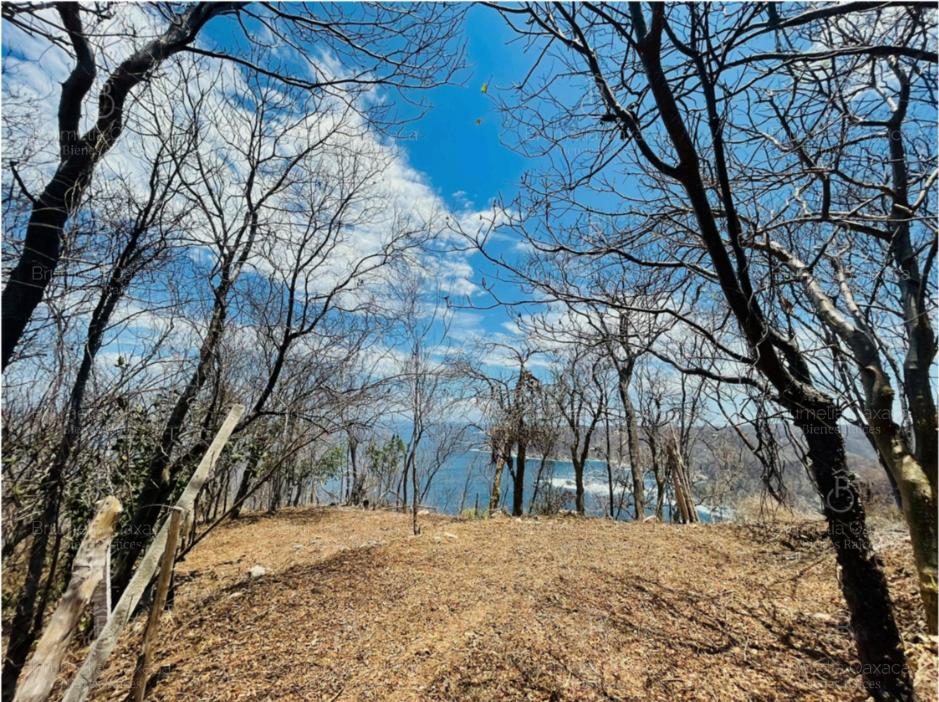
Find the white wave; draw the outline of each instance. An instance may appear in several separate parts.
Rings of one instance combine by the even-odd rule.
[[[585,494],[607,496],[609,491],[608,484],[606,481],[584,479],[584,490]],[[576,484],[574,478],[553,477],[547,481],[552,487],[562,490],[568,490],[572,492],[576,492]]]

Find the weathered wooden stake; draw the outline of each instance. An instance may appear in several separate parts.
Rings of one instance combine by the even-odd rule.
[[[15,694],[14,702],[44,702],[48,697],[60,668],[61,663],[81,616],[104,573],[104,567],[115,525],[122,510],[120,502],[113,495],[99,501],[98,512],[91,522],[74,559],[70,580],[38,643],[34,653],[24,670]]]
[[[104,559],[101,579],[92,596],[91,600],[94,631],[94,637],[97,638],[103,630],[112,609],[110,573],[110,545]]]
[[[84,702],[90,693],[100,673],[117,642],[120,632],[125,626],[156,571],[167,541],[169,524],[166,520],[144,554],[131,580],[111,614],[101,634],[96,640],[61,702]],[[224,446],[245,410],[243,405],[234,405],[222,425],[175,506],[181,511],[191,511],[196,498],[217,460]]]
[[[134,702],[142,702],[145,694],[152,651],[153,640],[159,629],[160,618],[165,605],[168,588],[174,565],[177,545],[180,530],[181,514],[180,510],[174,509],[170,513],[166,545],[164,550],[160,572],[152,605],[144,634],[140,653],[137,662],[131,688],[131,697]]]

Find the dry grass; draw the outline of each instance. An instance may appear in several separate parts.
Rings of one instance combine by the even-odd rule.
[[[149,700],[862,700],[867,697],[856,674],[846,611],[837,587],[834,561],[819,522],[772,527],[617,524],[597,519],[498,519],[463,522],[425,516],[422,536],[410,537],[406,515],[325,508],[285,513],[274,518],[253,518],[221,528],[179,565],[180,581],[174,610],[164,618],[162,639],[154,655],[156,674]],[[906,543],[892,536],[883,550],[905,634],[912,638],[920,626]],[[137,620],[114,655],[94,699],[119,700],[125,697],[142,622]],[[934,688],[935,649],[920,644],[911,658],[925,690]],[[256,564],[269,572],[254,580],[247,573]]]

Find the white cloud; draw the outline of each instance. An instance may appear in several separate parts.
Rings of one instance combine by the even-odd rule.
[[[409,227],[420,233],[439,233],[438,246],[420,258],[419,263],[430,275],[427,280],[448,295],[470,296],[477,292],[469,255],[451,250],[452,235],[444,223],[457,219],[464,228],[481,227],[498,215],[490,211],[451,211],[424,174],[412,167],[403,148],[372,129],[360,115],[343,111],[341,100],[323,97],[307,115],[286,113],[277,117],[284,126],[277,142],[283,156],[296,151],[309,136],[335,131],[309,165],[326,182],[343,177],[343,169],[358,168],[370,172],[365,185],[346,215],[345,230],[311,280],[310,294],[328,290],[362,259],[378,252],[399,229]],[[251,93],[243,75],[230,64],[207,59],[197,72],[183,69],[187,57],[166,62],[150,81],[152,97],[137,87],[128,108],[128,128],[98,166],[95,177],[97,184],[120,178],[142,196],[147,185],[148,161],[157,151],[156,139],[144,133],[153,130],[143,108],[152,109],[162,130],[185,114],[187,82],[190,94],[211,85],[205,109],[214,116],[225,117],[204,125],[204,156],[225,174],[216,183],[228,225],[245,216],[243,164],[236,151],[247,143],[253,114],[248,105],[239,108],[234,98]],[[4,137],[8,153],[39,151],[20,164],[20,171],[32,191],[38,192],[57,164],[56,119],[61,82],[67,77],[73,62],[65,51],[8,24],[4,32]],[[86,128],[94,118],[94,98],[111,68],[146,38],[153,36],[165,22],[139,7],[123,6],[95,35],[95,55],[101,65],[82,121]],[[276,225],[279,246],[267,246],[250,260],[251,269],[269,277],[296,258],[296,238],[308,219],[308,213],[284,213],[284,198],[276,198],[266,213]],[[212,232],[205,217],[194,213],[185,233],[206,248],[192,250],[195,261],[211,262]],[[379,295],[385,280],[382,276],[366,276],[365,285],[345,293],[350,304]],[[335,56],[317,55],[317,71],[336,74],[343,70]],[[24,122],[33,134],[46,135],[37,148],[24,145]],[[100,39],[117,25],[123,30],[117,39]],[[376,90],[363,99],[372,103],[382,100]],[[307,183],[311,197],[316,195],[314,184]],[[45,10],[46,15],[55,22],[54,10]],[[181,201],[179,206],[193,209],[191,202]]]

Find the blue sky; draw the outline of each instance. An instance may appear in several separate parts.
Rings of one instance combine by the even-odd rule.
[[[465,198],[477,206],[485,205],[500,193],[513,193],[527,161],[502,143],[501,116],[494,101],[499,89],[506,89],[523,75],[528,63],[518,44],[509,44],[513,34],[495,11],[482,6],[474,6],[468,13],[464,29],[467,49],[467,69],[463,75],[463,84],[435,89],[428,97],[434,106],[414,126],[415,140],[403,142],[414,166],[426,174],[440,193],[455,208],[463,207]],[[488,93],[481,92],[483,84],[488,84]]]
[[[396,131],[394,171],[382,173],[395,206],[402,204],[416,212],[441,209],[467,227],[476,222],[477,213],[489,214],[497,199],[511,207],[525,172],[546,170],[548,159],[527,158],[511,148],[520,137],[516,128],[499,109],[500,99],[511,104],[516,97],[513,87],[527,76],[537,55],[524,52],[524,44],[495,10],[479,5],[468,7],[462,22],[453,27],[454,38],[465,46],[464,65],[452,84],[403,95],[390,88],[377,88],[377,95],[398,107],[392,113],[415,117]],[[511,318],[526,311],[523,307],[503,308],[483,289],[483,282],[495,290],[500,300],[519,301],[523,293],[517,284],[504,280],[508,275],[481,256],[437,251],[434,275],[455,308],[450,339],[455,346],[471,344],[473,336],[492,341],[517,329]],[[3,94],[8,106],[29,114],[32,133],[54,134],[58,93],[73,60],[66,52],[8,25],[3,36]],[[140,38],[162,30],[165,20],[144,5],[124,5],[113,19],[122,39],[95,47],[103,65],[111,64],[126,55]],[[22,149],[21,174],[34,191],[51,175],[49,168],[55,164],[54,141],[43,144],[41,157],[29,158],[30,138],[19,135],[6,141],[11,159]],[[119,171],[139,176],[139,146],[131,133],[125,133],[97,169],[96,180],[103,181]],[[219,17],[207,26],[197,42],[209,48],[233,51],[242,32],[231,17]],[[325,51],[321,58],[313,48],[302,56],[272,49],[265,60],[283,61],[297,70],[307,70],[309,63],[341,60]],[[512,258],[519,254],[510,232],[502,230],[487,248],[490,254]],[[176,95],[170,64],[153,79],[167,95]],[[476,286],[470,298],[455,289],[468,280]],[[418,98],[428,108],[417,116],[410,101]],[[89,127],[95,112],[89,108],[83,116],[84,128]],[[146,288],[143,297],[162,299],[162,292]],[[128,346],[139,342],[130,335],[121,338]],[[388,142],[392,138],[375,131],[375,139]],[[103,69],[98,76],[99,84],[108,73]],[[192,274],[199,284],[200,276],[193,266]],[[135,27],[135,32],[125,32],[125,25]],[[210,61],[206,73],[215,70]],[[501,351],[491,357],[498,362]]]
[[[382,91],[383,98],[395,102],[395,113],[414,119],[402,125],[395,139],[396,146],[404,152],[408,164],[420,173],[429,188],[445,202],[451,213],[457,214],[487,210],[495,200],[512,201],[525,170],[539,167],[537,162],[514,151],[509,143],[514,133],[505,129],[498,105],[500,95],[507,98],[513,84],[521,80],[531,67],[532,57],[525,55],[522,44],[497,12],[481,5],[472,5],[467,11],[461,24],[454,27],[454,34],[465,46],[465,68],[456,75],[452,84],[433,88],[425,92],[404,95],[392,90]],[[492,298],[481,290],[471,299],[451,295],[450,302],[455,305],[456,315],[451,330],[458,342],[478,331],[485,336],[505,332],[509,316],[505,309],[494,307]],[[517,285],[498,281],[506,275],[477,253],[470,258],[474,269],[473,280],[478,285],[483,279],[495,288],[502,299],[517,299]],[[224,18],[208,28],[207,36],[224,47],[232,39]],[[500,254],[512,247],[503,240],[495,243],[493,250]],[[429,107],[418,114],[410,101],[416,98]]]
[[[508,202],[515,195],[523,172],[536,164],[510,148],[497,102],[501,91],[506,91],[524,76],[530,66],[531,59],[525,56],[517,37],[496,12],[484,6],[474,5],[467,13],[463,29],[466,46],[466,69],[461,75],[459,84],[436,88],[427,97],[433,106],[408,128],[414,138],[398,142],[406,151],[411,164],[425,175],[432,186],[454,211],[465,209],[484,209],[500,196]],[[504,309],[463,310],[463,320],[477,320],[480,332],[490,333],[502,331],[508,316]],[[477,283],[484,277],[491,283],[500,276],[498,272],[478,254],[472,257]],[[484,294],[470,303],[487,309],[493,301]],[[499,294],[513,295],[508,285],[500,284]]]
[[[452,214],[486,211],[498,197],[511,201],[524,171],[538,165],[515,152],[503,140],[502,116],[497,107],[499,91],[506,91],[526,74],[532,60],[524,55],[521,44],[496,12],[480,5],[468,8],[464,22],[454,27],[454,35],[465,44],[465,68],[457,74],[455,84],[434,88],[418,95],[402,96],[392,90],[383,91],[383,98],[396,101],[401,114],[414,114],[405,97],[422,99],[430,108],[401,129],[395,145],[406,154],[406,162],[433,193],[442,199]],[[34,110],[41,118],[39,132],[54,133],[54,117],[58,86],[69,70],[71,58],[55,48],[50,50],[44,41],[33,40],[7,26],[3,39],[4,96],[8,99],[23,90],[37,101],[32,106],[21,100],[23,110]],[[508,316],[503,309],[488,309],[493,301],[481,291],[456,309],[459,329],[457,344],[474,331],[488,335],[502,330]],[[237,35],[228,18],[220,18],[208,26],[200,42],[231,49]],[[499,274],[478,254],[471,257],[473,282],[493,281]],[[33,161],[22,169],[27,182],[39,183],[51,174],[42,171],[55,161],[51,158]],[[131,139],[126,134],[109,155],[108,162],[119,162],[133,150]],[[101,58],[113,62],[130,49],[129,42],[99,49]],[[147,26],[142,13],[128,8],[117,19]],[[500,285],[500,292],[512,293],[512,286]],[[99,178],[105,178],[106,168],[99,168]],[[164,20],[156,19],[153,27],[158,28]],[[85,123],[93,116],[88,110]]]
[[[525,54],[522,43],[495,10],[478,5],[469,6],[464,22],[453,27],[453,35],[465,43],[465,69],[457,75],[457,84],[435,88],[418,95],[430,105],[426,113],[403,127],[395,146],[404,154],[407,168],[399,168],[393,173],[383,172],[383,180],[396,179],[401,201],[414,211],[418,199],[439,209],[440,199],[452,215],[486,211],[497,198],[511,203],[524,172],[547,170],[548,160],[528,159],[513,151],[507,142],[517,138],[514,128],[503,129],[503,117],[497,107],[500,96],[518,102],[511,88],[526,76],[537,53]],[[37,139],[37,135],[54,135],[57,95],[73,60],[65,52],[10,25],[3,28],[3,94],[7,114],[22,113],[17,132],[5,135],[6,159],[20,161],[20,172],[33,192],[52,174],[48,171],[57,161],[53,139]],[[459,344],[474,331],[488,338],[503,330],[510,313],[503,309],[491,309],[493,300],[481,291],[458,309],[460,335],[453,335]],[[101,165],[96,176],[99,181],[136,158],[132,136],[125,134]],[[152,31],[162,28],[165,20],[145,11],[143,5],[122,4],[115,20]],[[211,23],[198,41],[232,49],[235,19],[221,17]],[[104,41],[104,33],[94,39],[103,43],[98,52],[105,67],[126,55],[133,41],[123,32],[119,41]],[[484,277],[490,284],[503,275],[478,254],[470,258],[472,280],[479,286]],[[582,95],[583,85],[571,78],[551,87],[571,103]],[[643,200],[644,193],[635,179],[623,179],[613,197],[619,199],[622,193]],[[413,111],[404,97],[389,89],[379,89],[383,98],[395,101],[405,115]],[[519,287],[510,283],[499,283],[496,288],[503,299],[519,298]],[[575,142],[563,156],[590,158],[590,151],[579,151]],[[512,240],[497,242],[493,253],[513,252]],[[459,276],[458,256],[452,256],[454,267],[444,270]],[[309,64],[319,59],[315,51],[302,55]],[[622,169],[611,168],[608,178],[622,177]],[[154,81],[170,81],[168,69]],[[596,197],[596,191],[578,194],[578,198]],[[86,127],[94,113],[90,108],[85,115]],[[934,117],[934,107],[928,107],[926,117]],[[101,82],[108,72],[101,70],[97,79]],[[537,217],[528,225],[538,228]],[[751,110],[750,104],[735,109]],[[270,58],[279,59],[276,49]],[[430,199],[423,190],[435,194]]]

